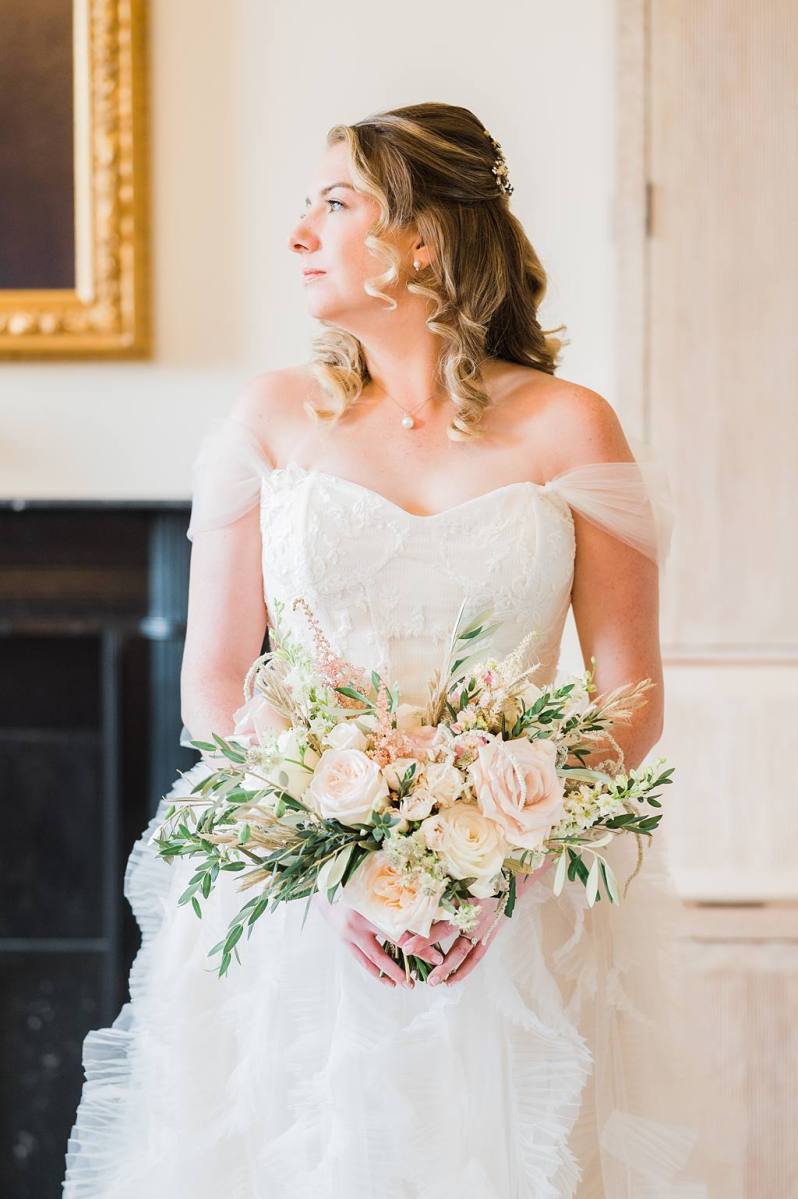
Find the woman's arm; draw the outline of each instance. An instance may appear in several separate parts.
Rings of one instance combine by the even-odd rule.
[[[256,469],[253,465],[253,505],[237,519],[220,527],[197,529],[193,535],[190,569],[187,626],[181,670],[181,700],[183,721],[194,739],[208,740],[211,731],[224,735],[233,732],[235,711],[244,703],[243,684],[247,671],[261,651],[268,621],[263,589],[262,554]],[[278,379],[269,374],[252,381],[242,389],[229,415],[248,427],[261,445],[263,421],[284,402]],[[275,727],[284,727],[285,720],[275,714]],[[263,457],[264,469],[268,469],[269,456],[264,446]]]
[[[638,766],[662,735],[664,715],[664,689],[659,630],[659,570],[653,560],[574,511],[576,543],[572,604],[582,654],[586,667],[595,656],[597,695],[624,684],[650,678],[654,685],[628,723],[615,725],[612,736],[623,749],[626,769]],[[569,450],[562,469],[600,461],[617,462],[635,460],[616,414],[604,397],[584,388],[563,402],[563,443]],[[603,749],[594,750],[586,760],[593,765],[615,753],[608,742]]]
[[[227,735],[233,731],[233,714],[244,702],[243,682],[248,669],[261,650],[267,622],[262,584],[261,547],[258,512],[256,507],[230,525],[197,533],[192,544],[189,585],[187,626],[181,673],[182,719],[194,739],[208,740],[211,732]]]

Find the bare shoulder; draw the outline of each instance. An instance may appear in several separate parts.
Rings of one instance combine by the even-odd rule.
[[[539,453],[541,445],[545,445],[548,473],[558,473],[586,463],[605,461],[632,461],[634,457],[617,413],[610,402],[597,391],[577,383],[531,370],[529,379],[522,382],[517,395],[523,411],[531,415],[526,427],[531,442],[530,449]]]
[[[297,365],[263,372],[246,381],[240,388],[231,407],[229,416],[250,428],[275,461],[280,459],[285,445],[291,444],[302,422],[308,419],[302,404],[311,393],[315,382],[308,364]]]

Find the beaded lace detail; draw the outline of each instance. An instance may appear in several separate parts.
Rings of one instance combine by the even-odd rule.
[[[574,558],[574,529],[569,507],[560,496],[535,483],[510,484],[430,517],[414,515],[362,485],[293,464],[264,474],[261,496],[264,594],[271,613],[276,599],[284,601],[286,627],[302,638],[305,618],[289,610],[292,598],[301,593],[316,612],[338,651],[363,667],[373,665],[392,683],[399,681],[405,702],[424,703],[428,678],[438,664],[462,600],[474,617],[491,605],[501,625],[492,638],[491,651],[499,656],[510,651],[530,629],[536,630],[530,661],[542,661],[538,681],[553,677],[570,596]]]

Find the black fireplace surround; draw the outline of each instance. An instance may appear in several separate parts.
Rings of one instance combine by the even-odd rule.
[[[197,762],[197,752],[181,745],[179,673],[184,639],[190,546],[186,536],[190,506],[185,502],[73,502],[5,500],[0,502],[0,768],[4,836],[0,877],[0,1004],[2,1039],[0,1070],[0,1194],[6,1199],[59,1199],[66,1146],[82,1085],[81,1048],[87,1030],[111,1024],[127,996],[127,975],[140,940],[121,886],[127,854],[178,773]]]

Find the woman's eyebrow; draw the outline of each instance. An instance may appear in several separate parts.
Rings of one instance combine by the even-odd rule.
[[[326,186],[320,190],[319,195],[323,196],[335,188],[346,188],[350,190],[355,190],[352,185],[346,182],[336,182]],[[305,204],[310,204],[310,199],[306,195],[305,200]]]

